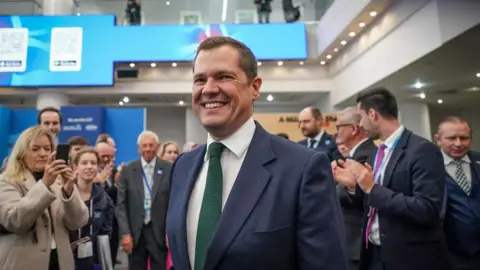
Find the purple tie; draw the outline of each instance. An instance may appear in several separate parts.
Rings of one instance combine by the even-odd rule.
[[[381,144],[378,150],[378,153],[375,161],[374,176],[376,176],[379,170],[384,157],[386,146],[385,144]],[[365,232],[365,243],[367,249],[368,247],[368,241],[369,243],[368,237],[371,230],[372,225],[376,212],[375,208],[370,207],[369,212],[369,217],[367,222],[367,226]],[[378,181],[380,181],[380,177],[376,177],[375,182],[378,178]],[[377,183],[375,184],[380,184],[378,183]]]

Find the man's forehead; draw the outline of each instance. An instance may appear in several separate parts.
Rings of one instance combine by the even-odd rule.
[[[59,115],[55,112],[48,112],[50,111],[42,113],[41,117],[42,121],[59,121]]]

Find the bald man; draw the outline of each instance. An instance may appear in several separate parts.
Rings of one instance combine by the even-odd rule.
[[[306,139],[299,142],[300,144],[324,153],[328,156],[331,161],[337,159],[341,157],[341,155],[338,151],[337,146],[333,137],[323,130],[322,124],[323,122],[323,118],[322,114],[319,109],[312,107],[307,107],[301,111],[298,118],[299,120],[299,127],[302,133],[306,138]]]

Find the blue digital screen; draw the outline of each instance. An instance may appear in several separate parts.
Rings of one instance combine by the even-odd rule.
[[[85,16],[0,16],[0,87],[45,87],[68,86],[111,86],[114,82],[114,62],[156,62],[173,61],[177,62],[193,60],[198,44],[209,36],[228,36],[241,41],[250,47],[259,60],[299,60],[307,58],[307,48],[306,25],[301,23],[282,24],[169,25],[115,26],[116,18],[112,15],[89,15]]]

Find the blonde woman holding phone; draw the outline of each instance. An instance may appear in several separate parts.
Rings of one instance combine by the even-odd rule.
[[[27,129],[20,135],[14,146],[8,161],[6,170],[0,177],[0,269],[5,270],[74,270],[74,261],[69,239],[69,231],[81,229],[89,220],[88,210],[82,200],[74,182],[74,173],[64,160],[55,160],[54,140],[51,134],[40,127],[36,126]]]

